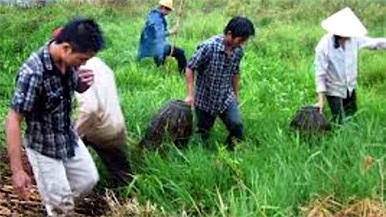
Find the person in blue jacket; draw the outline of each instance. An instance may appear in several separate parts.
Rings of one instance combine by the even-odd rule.
[[[158,8],[152,8],[149,14],[148,14],[146,22],[141,34],[139,47],[138,52],[137,59],[139,62],[142,58],[149,57],[153,57],[154,61],[157,66],[164,64],[166,57],[170,55],[176,59],[178,63],[178,69],[180,73],[183,73],[185,70],[187,62],[184,52],[181,48],[171,45],[167,42],[166,37],[176,34],[178,30],[178,25],[168,30],[167,27],[166,17],[173,9],[173,0],[160,0]]]

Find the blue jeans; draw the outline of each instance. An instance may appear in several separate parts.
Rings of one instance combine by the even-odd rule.
[[[234,137],[238,141],[242,141],[244,138],[243,127],[241,119],[240,110],[239,110],[237,102],[233,101],[224,112],[218,115],[227,128],[229,134],[226,140],[226,144],[228,145],[228,148],[233,149],[234,143]],[[195,111],[197,119],[197,128],[198,128],[197,132],[203,141],[203,142],[207,142],[209,135],[210,130],[213,126],[217,115],[213,115],[208,112],[202,110],[198,108],[195,108]]]

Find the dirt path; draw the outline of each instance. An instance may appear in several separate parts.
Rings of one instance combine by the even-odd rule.
[[[4,150],[5,149],[0,149],[0,213],[0,217],[45,217],[45,212],[44,207],[42,204],[41,199],[37,190],[34,180],[30,196],[27,200],[20,200],[13,190],[10,170],[9,169],[8,158]],[[106,212],[108,205],[104,198],[98,195],[94,195],[83,199],[77,206],[76,210],[77,214],[77,217],[102,217]],[[32,171],[29,167],[27,159],[24,155],[23,160],[24,166],[28,174],[33,178]]]

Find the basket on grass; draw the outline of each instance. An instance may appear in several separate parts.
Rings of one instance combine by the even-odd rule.
[[[142,139],[139,144],[140,148],[154,149],[159,147],[163,142],[167,141],[171,141],[179,148],[184,146],[188,143],[192,134],[193,122],[193,116],[191,107],[182,100],[169,100],[157,113],[151,120],[146,130]]]
[[[290,124],[291,127],[302,132],[308,133],[319,132],[327,131],[331,129],[330,125],[329,124],[324,115],[319,112],[319,108],[314,106],[302,106],[296,113]]]

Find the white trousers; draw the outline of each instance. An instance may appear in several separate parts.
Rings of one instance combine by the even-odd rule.
[[[62,217],[71,216],[74,212],[76,199],[83,196],[91,191],[98,181],[99,177],[95,164],[88,150],[79,138],[77,147],[75,147],[75,156],[65,160],[59,160],[45,156],[31,149],[26,148],[26,152],[33,171],[39,193],[42,198],[47,211],[48,216],[53,217]]]

